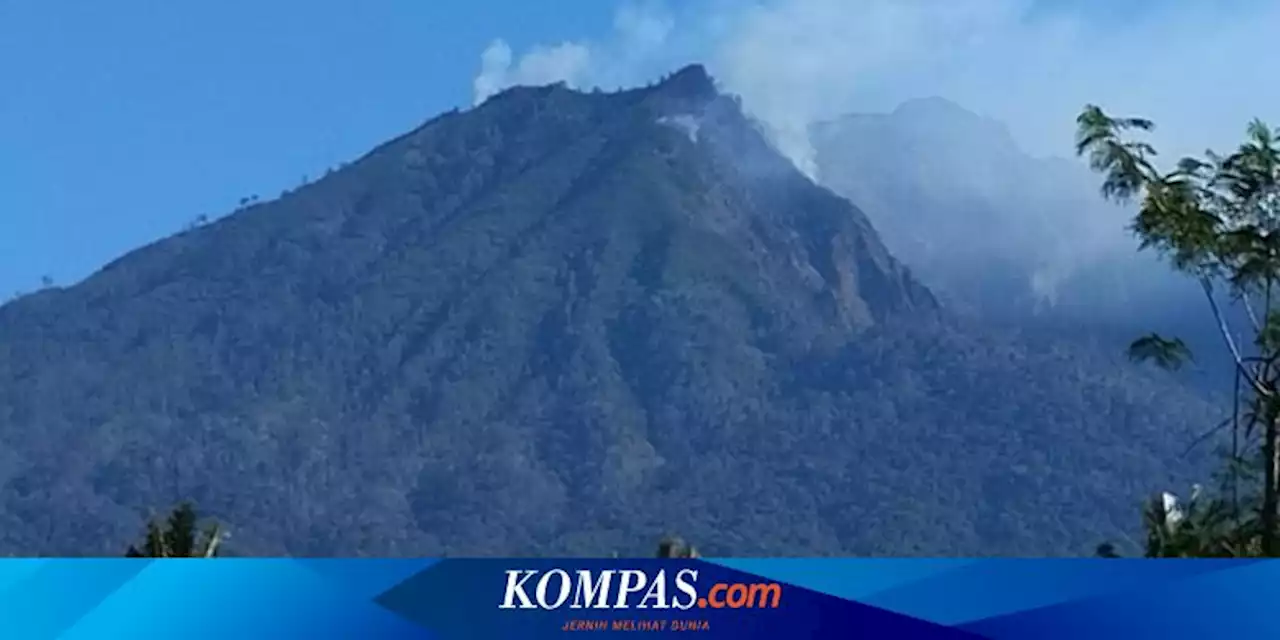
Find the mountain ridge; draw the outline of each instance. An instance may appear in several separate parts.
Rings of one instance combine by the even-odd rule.
[[[1123,313],[1127,301],[1149,289],[1166,296],[1178,290],[1173,278],[1151,256],[1139,256],[1124,227],[1127,213],[1100,198],[1097,179],[1082,165],[1059,157],[1037,158],[1023,151],[1002,123],[971,112],[949,101],[936,98],[905,102],[889,114],[852,114],[813,127],[818,166],[826,186],[863,206],[894,252],[950,303],[987,315],[1033,316],[1051,308],[1113,316]],[[1089,283],[1085,274],[1109,269],[1116,274],[1115,282]]]
[[[139,510],[188,498],[233,527],[244,553],[294,555],[599,554],[636,547],[673,528],[719,554],[1061,554],[1087,551],[1098,538],[1126,530],[1138,495],[1178,479],[1176,434],[1189,433],[1213,411],[1159,375],[1117,365],[1114,357],[1060,343],[982,334],[950,320],[929,291],[886,249],[859,208],[801,175],[700,68],[690,68],[653,87],[593,95],[556,86],[507,90],[474,109],[434,119],[309,186],[129,254],[76,286],[0,307],[0,552],[105,553],[133,535]],[[681,114],[695,118],[696,134],[662,120]]]

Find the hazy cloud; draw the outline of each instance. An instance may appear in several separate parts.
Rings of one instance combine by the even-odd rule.
[[[1246,122],[1256,117],[1280,124],[1280,83],[1273,81],[1271,49],[1280,27],[1280,2],[1269,0],[1202,0],[1121,2],[1020,0],[706,0],[667,5],[657,2],[625,3],[616,15],[613,32],[595,40],[531,49],[512,62],[512,52],[499,42],[485,52],[475,90],[479,100],[508,85],[565,81],[576,87],[642,85],[686,62],[705,62],[725,90],[740,95],[746,108],[770,130],[776,146],[807,174],[818,179],[810,136],[811,125],[851,112],[888,112],[912,98],[940,96],[1006,124],[1018,144],[1036,156],[1072,156],[1075,118],[1084,104],[1095,103],[1118,115],[1140,115],[1155,120],[1159,128],[1151,138],[1169,160],[1210,147],[1225,150],[1240,141]],[[1061,236],[1061,255],[1038,267],[1029,284],[1051,298],[1057,282],[1088,262],[1134,248],[1123,229],[1124,216],[1100,204],[1094,209],[1073,213],[1074,219],[1035,222]],[[1076,182],[1061,187],[1064,201],[1093,202],[1092,185]]]
[[[478,104],[507,87],[521,85],[538,85],[562,82],[574,88],[599,87],[610,89],[643,82],[647,76],[663,72],[661,62],[675,24],[669,14],[659,4],[624,4],[615,14],[612,32],[607,39],[595,42],[565,42],[552,46],[535,46],[515,60],[508,44],[500,39],[490,44],[481,57],[481,70],[474,82],[474,102]]]
[[[1030,0],[763,0],[735,2],[708,0],[680,4],[676,11],[658,2],[625,3],[616,14],[613,32],[595,40],[536,47],[515,58],[503,41],[494,42],[482,57],[482,70],[476,81],[477,100],[509,85],[564,81],[575,86],[613,87],[647,82],[685,62],[706,62],[727,90],[741,95],[747,107],[779,133],[780,143],[799,164],[806,164],[803,131],[808,123],[852,111],[885,111],[910,98],[939,95],[1006,122],[1023,145],[1040,154],[1070,154],[1073,118],[1084,103],[1099,103],[1116,111],[1146,115],[1162,125],[1158,139],[1182,152],[1235,141],[1248,118],[1280,115],[1280,83],[1266,81],[1272,39],[1280,27],[1280,3],[1263,0],[1192,0],[1152,3],[1124,11],[1100,2],[1050,4]]]
[[[591,63],[591,53],[585,45],[568,42],[549,47],[536,47],[525,53],[513,64],[512,50],[506,42],[500,39],[491,43],[481,56],[481,71],[474,81],[474,100],[476,105],[505,88],[518,85],[544,85],[562,81],[576,87]]]

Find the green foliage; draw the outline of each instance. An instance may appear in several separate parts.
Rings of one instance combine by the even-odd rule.
[[[1096,106],[1088,105],[1077,119],[1078,130],[1076,146],[1077,154],[1088,154],[1091,167],[1107,176],[1102,188],[1105,197],[1127,199],[1139,192],[1145,185],[1144,179],[1154,171],[1149,161],[1150,157],[1156,155],[1154,150],[1148,143],[1122,140],[1121,135],[1128,130],[1150,130],[1155,127],[1151,121],[1139,118],[1111,118]]]
[[[1187,503],[1181,503],[1176,496],[1166,493],[1152,498],[1144,506],[1142,511],[1145,534],[1144,558],[1237,558],[1262,556],[1262,541],[1257,518],[1242,518],[1231,501],[1202,495],[1199,487],[1195,487]],[[1120,558],[1114,546],[1108,543],[1099,545],[1095,555],[1105,558]]]
[[[1150,144],[1121,137],[1130,129],[1151,130],[1151,122],[1134,118],[1111,118],[1095,106],[1088,106],[1078,119],[1077,152],[1089,155],[1091,166],[1104,175],[1103,196],[1124,202],[1141,197],[1140,208],[1131,226],[1144,247],[1151,247],[1171,258],[1173,265],[1198,277],[1223,278],[1239,293],[1250,292],[1274,278],[1280,261],[1277,257],[1278,185],[1280,181],[1280,149],[1277,134],[1258,121],[1248,126],[1248,139],[1232,154],[1223,158],[1209,151],[1204,158],[1183,158],[1172,172],[1160,173],[1150,160],[1157,154]]]
[[[1185,505],[1179,504],[1174,496],[1167,494],[1149,500],[1143,511],[1144,525],[1147,535],[1145,556],[1153,558],[1232,557],[1245,557],[1259,555],[1258,540],[1252,527],[1242,526],[1229,502],[1219,499],[1211,499],[1200,495],[1198,486]]]
[[[1166,505],[1150,503],[1145,513],[1149,556],[1280,555],[1277,521],[1280,504],[1280,362],[1280,322],[1271,300],[1280,276],[1280,134],[1256,120],[1247,127],[1245,142],[1225,158],[1208,151],[1203,158],[1183,158],[1172,171],[1161,173],[1152,162],[1157,152],[1147,143],[1126,138],[1127,132],[1151,130],[1152,122],[1135,118],[1113,118],[1090,104],[1078,118],[1077,154],[1088,155],[1093,169],[1104,176],[1103,196],[1124,202],[1141,199],[1131,226],[1143,248],[1152,248],[1170,260],[1173,267],[1198,279],[1204,291],[1209,308],[1235,366],[1236,379],[1243,383],[1243,391],[1237,391],[1237,413],[1232,422],[1233,447],[1229,457],[1229,500],[1194,498],[1172,521]],[[1152,334],[1133,343],[1129,354],[1138,359],[1152,359],[1163,366],[1176,367],[1190,354],[1184,343]],[[1258,451],[1262,485],[1251,510],[1242,507],[1240,461],[1253,458],[1241,449]],[[1250,343],[1240,344],[1216,293],[1221,286],[1248,312]],[[1256,512],[1256,521],[1246,521],[1239,516],[1244,510]]]
[[[700,555],[695,547],[686,543],[682,538],[669,536],[660,541],[657,550],[656,558],[698,558]]]
[[[176,507],[164,521],[153,521],[148,523],[142,547],[131,546],[126,553],[126,557],[142,557],[165,558],[179,557],[192,558],[212,558],[217,556],[226,534],[217,523],[210,523],[203,528],[199,526],[197,514],[191,503],[182,503]]]
[[[1132,361],[1153,361],[1162,368],[1171,370],[1179,368],[1192,357],[1190,351],[1182,339],[1168,339],[1154,333],[1132,342],[1129,348],[1129,356]]]
[[[1102,558],[1117,559],[1121,557],[1112,543],[1102,543],[1096,548],[1095,555]]]

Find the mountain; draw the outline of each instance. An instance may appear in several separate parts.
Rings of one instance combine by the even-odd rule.
[[[889,114],[853,114],[813,127],[816,160],[823,184],[859,204],[884,236],[889,247],[953,304],[990,316],[1053,312],[1092,320],[1130,313],[1134,304],[1161,303],[1182,297],[1189,288],[1150,256],[1137,254],[1135,241],[1123,228],[1131,214],[1106,203],[1099,195],[1100,180],[1082,164],[1058,158],[1035,158],[1020,149],[1004,125],[940,98],[909,100]]]
[[[138,531],[140,514],[188,497],[231,527],[239,554],[491,555],[643,553],[664,532],[678,531],[711,554],[1074,554],[1138,527],[1136,505],[1150,491],[1180,486],[1200,470],[1180,456],[1193,435],[1217,417],[1214,408],[1160,374],[1127,366],[1107,350],[1043,335],[991,330],[956,317],[889,252],[860,209],[797,172],[696,65],[643,89],[585,94],[559,86],[511,89],[466,112],[446,113],[313,184],[132,252],[75,286],[33,294],[0,308],[0,553],[117,554]]]
[[[1107,203],[1099,193],[1100,179],[1082,162],[1034,157],[1021,149],[1003,124],[940,98],[909,100],[888,114],[853,114],[814,126],[811,133],[821,183],[858,204],[885,238],[887,248],[911,267],[952,309],[996,321],[1049,326],[1060,332],[1105,337],[1117,351],[1138,335],[1154,330],[1186,338],[1199,356],[1222,353],[1222,343],[1198,285],[1174,273],[1151,253],[1139,253],[1137,240],[1124,228],[1134,212]],[[1224,355],[1220,364],[1206,357],[1198,367],[1202,388],[1227,389],[1231,370]],[[1234,320],[1248,323],[1241,309]]]

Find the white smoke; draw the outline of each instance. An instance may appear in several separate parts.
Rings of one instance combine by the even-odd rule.
[[[474,81],[474,101],[477,105],[505,88],[524,85],[532,86],[563,82],[575,89],[589,86],[613,89],[641,82],[648,73],[658,72],[657,64],[675,26],[671,18],[658,4],[626,4],[615,13],[611,38],[601,42],[565,42],[552,46],[535,46],[516,60],[508,44],[503,39],[494,40],[482,54],[480,72]]]
[[[712,64],[728,90],[741,95],[754,116],[769,124],[779,148],[806,173],[814,176],[813,151],[808,138],[809,125],[843,114],[860,102],[859,97],[875,94],[906,69],[928,75],[985,31],[1000,30],[1015,18],[1011,1],[930,2],[891,0],[792,0],[755,5],[735,17],[732,35],[714,47]]]
[[[1073,156],[1075,117],[1086,103],[1098,104],[1117,115],[1141,115],[1158,123],[1152,140],[1168,160],[1210,148],[1227,150],[1238,142],[1249,119],[1280,121],[1280,83],[1269,80],[1272,40],[1280,30],[1280,3],[1273,0],[1185,0],[1181,2],[1110,3],[1028,0],[712,0],[668,6],[656,1],[626,4],[618,11],[612,32],[596,39],[533,48],[516,58],[501,40],[486,50],[475,89],[478,102],[506,86],[564,81],[575,87],[611,88],[645,84],[687,62],[704,62],[725,91],[740,95],[745,108],[766,127],[776,147],[812,178],[820,179],[810,135],[812,125],[852,112],[889,112],[905,100],[940,95],[980,114],[1005,123],[1019,145],[1036,156]],[[1100,256],[1134,249],[1115,211],[1100,207],[1048,226],[1063,236],[1057,246],[1070,248],[1028,277],[1031,286],[1051,303],[1063,278]],[[1088,201],[1090,186],[1062,185],[1062,201]]]
[[[699,133],[701,126],[701,120],[696,116],[689,114],[679,114],[670,116],[664,116],[658,119],[658,123],[674,128],[684,134],[692,143],[697,143],[699,139]]]
[[[586,73],[591,62],[591,53],[585,46],[574,43],[564,43],[551,47],[536,47],[523,55],[513,66],[513,54],[508,44],[500,39],[491,43],[481,56],[481,71],[474,81],[474,101],[478,104],[507,87],[519,85],[543,85],[563,81],[577,87],[577,80]]]
[[[1280,28],[1280,3],[1269,0],[1188,0],[1176,3],[1146,3],[1125,13],[1094,2],[1072,4],[1026,0],[711,0],[680,4],[677,12],[657,1],[624,3],[616,15],[612,32],[596,39],[536,46],[516,57],[501,39],[485,50],[475,88],[478,101],[507,86],[562,81],[574,86],[611,88],[647,82],[685,62],[705,62],[726,90],[741,95],[747,108],[778,134],[778,144],[801,166],[807,165],[806,125],[852,111],[886,111],[911,98],[940,95],[1007,123],[1022,146],[1043,155],[1070,155],[1074,117],[1086,102],[1155,119],[1164,133],[1157,137],[1173,151],[1194,153],[1237,140],[1249,118],[1280,115],[1280,84],[1260,79],[1271,57],[1272,37]]]

